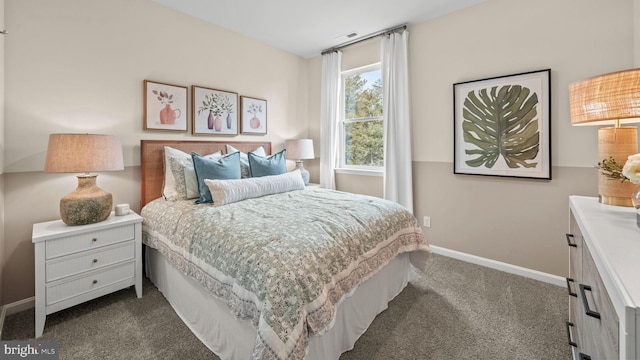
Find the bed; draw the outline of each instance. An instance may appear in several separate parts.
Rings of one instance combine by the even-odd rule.
[[[271,144],[267,142],[221,142],[141,140],[141,201],[146,274],[163,294],[184,322],[203,343],[222,359],[336,359],[344,352],[350,350],[374,319],[408,283],[412,266],[422,268],[431,252],[414,217],[397,204],[375,198],[316,188],[299,188],[222,205],[196,204],[191,200],[166,201],[162,196],[164,176],[164,147],[202,154],[225,153],[227,144],[246,154],[262,146],[266,154],[271,154]],[[292,179],[298,176],[293,173],[278,175]],[[270,176],[258,180],[271,181]],[[232,180],[234,184],[245,183]]]

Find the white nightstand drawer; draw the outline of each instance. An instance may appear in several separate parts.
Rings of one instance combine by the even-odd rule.
[[[54,285],[48,285],[46,288],[46,305],[49,306],[58,302],[63,301],[82,294],[98,290],[111,284],[128,279],[134,279],[136,262],[132,261],[123,264],[90,273],[73,279],[69,281],[60,282]]]
[[[45,281],[49,282],[70,276],[101,268],[127,260],[133,260],[135,256],[135,244],[133,240],[128,242],[116,244],[111,246],[90,251],[67,256],[48,261],[46,264],[46,277]]]
[[[70,236],[48,241],[46,243],[46,254],[45,258],[49,259],[60,256],[74,253],[111,244],[128,240],[133,240],[135,237],[134,228],[134,224],[123,226]]]

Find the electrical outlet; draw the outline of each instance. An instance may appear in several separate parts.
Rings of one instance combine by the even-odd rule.
[[[431,220],[430,216],[424,216],[423,223],[424,226],[427,227],[431,227]]]

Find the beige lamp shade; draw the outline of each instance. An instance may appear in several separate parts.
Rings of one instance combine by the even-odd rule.
[[[116,137],[108,135],[84,134],[50,134],[44,172],[56,173],[81,172],[87,174],[78,176],[78,185],[75,191],[67,195],[60,200],[60,213],[63,222],[68,225],[84,225],[99,222],[108,218],[111,212],[113,203],[112,196],[96,186],[97,175],[91,175],[90,172],[101,171],[115,171],[124,169],[121,143]]]
[[[124,169],[122,148],[120,140],[116,136],[93,134],[50,134],[44,171],[54,173],[76,173],[83,172],[85,173],[103,171],[115,171]]]
[[[292,139],[285,141],[285,147],[286,151],[285,158],[292,160],[297,160],[314,159],[314,154],[313,139]]]
[[[638,152],[637,133],[637,128],[632,126],[621,127],[620,124],[626,124],[640,122],[640,69],[632,69],[598,76],[571,84],[569,88],[571,121],[572,125],[613,125],[613,127],[600,128],[598,132],[598,162],[611,158],[622,165],[626,162],[628,156]],[[632,206],[631,199],[631,194],[637,185],[631,183],[609,178],[599,172],[598,190],[600,202],[611,205]]]
[[[633,69],[598,76],[574,83],[570,85],[570,109],[572,125],[611,125],[640,122],[640,69]]]
[[[300,170],[305,185],[309,184],[310,175],[308,171],[304,168],[302,160],[307,159],[315,159],[313,144],[312,139],[292,139],[285,141],[285,147],[286,151],[285,156],[288,159],[296,161],[296,169]]]

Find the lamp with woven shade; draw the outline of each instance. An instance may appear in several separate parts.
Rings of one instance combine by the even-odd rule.
[[[593,77],[570,85],[570,109],[572,125],[614,125],[598,129],[598,162],[612,158],[619,164],[623,165],[626,161],[628,156],[638,152],[637,131],[636,126],[620,126],[624,124],[640,122],[640,69],[632,69]],[[600,202],[608,205],[632,206],[631,194],[637,185],[627,181],[623,182],[616,179],[611,179],[599,172],[598,189]]]
[[[99,171],[115,171],[124,169],[121,143],[118,138],[110,135],[84,134],[50,134],[44,171],[51,173],[86,173],[78,176],[78,184],[77,189],[60,200],[60,214],[63,222],[68,225],[85,225],[99,222],[108,218],[111,212],[113,202],[111,194],[105,192],[96,186],[97,175],[89,173]]]

